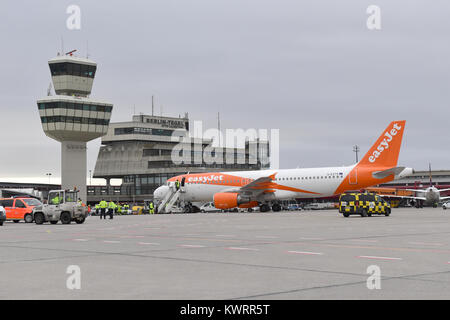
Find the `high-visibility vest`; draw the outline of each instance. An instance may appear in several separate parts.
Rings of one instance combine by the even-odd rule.
[[[108,208],[113,209],[117,206],[114,204],[115,203],[111,201],[110,203],[109,201]]]
[[[58,196],[55,197],[51,200],[52,204],[56,205],[59,204],[60,201]]]
[[[100,208],[103,208],[101,209],[106,208],[107,208],[108,205],[106,201],[101,201],[99,204]]]

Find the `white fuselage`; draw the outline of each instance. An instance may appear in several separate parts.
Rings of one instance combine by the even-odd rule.
[[[233,190],[239,188],[238,183],[241,183],[240,179],[248,179],[255,180],[262,177],[266,177],[277,173],[273,182],[282,187],[289,187],[292,190],[282,190],[274,188],[275,191],[265,196],[272,200],[276,199],[280,200],[298,198],[313,198],[334,196],[336,190],[344,179],[352,179],[348,175],[355,166],[347,167],[335,167],[296,169],[270,170],[250,171],[222,172],[212,173],[217,177],[216,183],[209,183],[206,181],[195,181],[195,178],[187,179],[183,188],[185,192],[182,195],[182,199],[186,201],[197,202],[208,202],[213,200],[214,194],[222,192],[228,192]],[[305,190],[310,192],[302,192],[293,189]],[[355,176],[354,183],[356,187],[357,181]]]

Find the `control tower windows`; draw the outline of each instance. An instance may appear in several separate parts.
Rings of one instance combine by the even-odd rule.
[[[96,66],[91,65],[79,64],[67,62],[63,62],[61,63],[53,63],[49,65],[51,72],[52,76],[68,75],[75,76],[80,76],[82,77],[95,78]]]
[[[110,120],[106,119],[84,118],[80,117],[56,116],[51,116],[47,117],[41,117],[41,122],[44,123],[54,123],[58,122],[71,123],[78,123],[98,125],[109,125],[109,121]]]
[[[38,105],[39,110],[52,109],[59,108],[66,109],[81,110],[90,111],[107,112],[111,112],[112,110],[112,106],[111,106],[88,104],[75,103],[62,101],[58,101],[54,102],[40,103]]]

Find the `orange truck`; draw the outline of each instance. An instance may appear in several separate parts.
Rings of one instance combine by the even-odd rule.
[[[26,223],[31,223],[33,220],[33,214],[32,214],[34,207],[42,205],[40,201],[34,198],[21,197],[19,198],[0,198],[0,206],[3,206],[6,211],[6,219],[11,220],[17,223],[23,219]]]

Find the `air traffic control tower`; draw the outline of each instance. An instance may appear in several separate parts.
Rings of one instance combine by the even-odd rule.
[[[75,50],[64,55],[60,55],[48,61],[51,73],[55,96],[50,95],[37,101],[40,116],[44,132],[49,137],[61,142],[61,173],[63,189],[71,189],[75,187],[80,191],[79,196],[85,204],[88,196],[86,187],[87,175],[87,142],[102,136],[107,133],[113,105],[107,102],[91,99],[90,95],[97,67],[94,61],[73,56]]]

